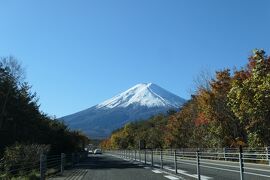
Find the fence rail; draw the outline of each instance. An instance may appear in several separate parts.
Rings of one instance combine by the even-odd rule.
[[[39,179],[44,180],[48,177],[52,176],[56,174],[63,174],[64,170],[69,167],[72,167],[79,162],[87,157],[87,152],[81,152],[83,153],[79,153],[65,154],[63,153],[55,155],[51,155],[41,154],[39,160],[28,162],[10,162],[3,160],[0,163],[0,179],[11,179],[14,177],[18,177],[27,176],[32,173],[36,174],[41,178]]]
[[[177,174],[178,170],[181,166],[186,165],[196,168],[198,179],[201,179],[202,168],[210,169],[229,172],[238,173],[239,179],[244,180],[245,175],[251,175],[265,178],[270,179],[270,154],[269,152],[270,148],[243,149],[222,148],[224,149],[202,149],[198,150],[192,149],[181,149],[159,150],[151,150],[147,149],[143,150],[115,150],[105,151],[105,152],[115,156],[122,157],[122,158],[134,160],[147,165],[158,167],[162,169],[166,166]]]

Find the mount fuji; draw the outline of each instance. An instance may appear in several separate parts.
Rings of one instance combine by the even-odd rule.
[[[123,126],[125,124],[132,121],[147,119],[148,118],[159,113],[165,113],[169,110],[177,110],[187,101],[153,83],[142,83],[136,85],[133,87],[116,96],[88,109],[60,118],[68,124],[71,129],[81,130],[92,138],[104,138],[110,135],[112,131]]]

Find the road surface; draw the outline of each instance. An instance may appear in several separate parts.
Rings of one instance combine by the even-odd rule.
[[[212,180],[210,179],[219,180],[236,180],[240,179],[239,162],[223,161],[218,160],[214,160],[200,159],[200,171],[202,180]],[[270,180],[270,165],[266,165],[250,163],[245,163],[244,165],[245,171],[244,176],[244,180]],[[197,179],[197,163],[196,159],[189,158],[189,160],[185,159],[177,158],[177,169],[178,173],[177,175],[182,177],[185,179]],[[163,155],[163,169],[171,172],[175,172],[174,156],[169,156]],[[152,159],[150,154],[147,154],[145,157],[143,153],[141,155],[137,154],[136,160],[140,162],[144,164],[146,159],[146,164],[150,166]],[[161,161],[159,155],[153,155],[153,161],[154,167],[159,168],[161,167]],[[130,159],[135,159],[133,155],[131,158],[127,155],[125,158]],[[119,154],[114,154],[110,154],[114,156],[119,156]]]
[[[154,165],[152,168],[150,161],[145,164],[143,159],[142,162],[135,161],[134,159],[126,159],[117,155],[113,154],[103,154],[101,155],[89,155],[88,158],[76,165],[74,169],[65,171],[64,176],[58,177],[53,178],[53,180],[169,180],[178,180],[182,179],[187,180],[192,180],[197,179],[197,172],[196,167],[191,163],[185,163],[187,164],[179,163],[177,167],[178,173],[179,174],[175,175],[174,162],[169,160],[164,160],[162,171],[160,167],[158,155],[153,157]],[[238,171],[232,167],[238,164],[235,162],[225,162],[226,168],[231,171],[225,171],[217,165],[211,165],[212,168],[206,167],[202,164],[201,171],[201,180],[237,180],[241,178]],[[270,169],[266,166],[264,173],[267,176],[265,177],[253,175],[257,173],[253,172],[254,174],[245,174],[245,180],[265,180],[270,179]],[[211,160],[211,163],[218,164],[222,162],[213,163]],[[149,158],[146,159],[150,160]]]
[[[89,155],[88,158],[76,165],[74,169],[65,171],[64,176],[49,178],[52,180],[179,180],[184,178],[176,176],[172,173],[164,172],[161,171],[156,168],[150,168],[149,166],[145,166],[141,163],[136,162],[134,161],[126,160],[116,157],[110,155],[106,155],[102,154],[103,155]]]

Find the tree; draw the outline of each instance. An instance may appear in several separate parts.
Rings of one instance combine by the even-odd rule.
[[[228,105],[228,99],[227,95],[231,88],[231,82],[232,80],[229,68],[224,70],[216,72],[216,78],[211,81],[209,90],[205,89],[199,90],[197,97],[199,112],[203,114],[208,120],[209,132],[212,138],[211,140],[212,146],[217,147],[231,146],[237,137],[246,137],[237,118],[231,110]]]
[[[229,100],[228,104],[234,113],[240,120],[244,124],[247,131],[249,135],[250,142],[249,143],[255,146],[262,145],[270,145],[270,57],[265,55],[265,52],[262,50],[255,49],[250,59],[247,70],[245,72],[241,72],[243,78],[239,78],[240,71],[236,73],[238,78],[234,78],[231,89],[228,95]]]
[[[28,83],[24,81],[24,74],[20,64],[13,58],[0,58],[0,143],[0,158],[3,152],[6,147],[10,146],[16,142],[27,144],[43,144],[50,145],[52,151],[56,153],[63,152],[79,151],[87,141],[87,137],[80,133],[71,131],[68,128],[65,124],[55,119],[53,119],[39,110],[38,99],[35,93],[31,92],[31,87]]]

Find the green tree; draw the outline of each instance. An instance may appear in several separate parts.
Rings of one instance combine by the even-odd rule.
[[[229,100],[228,104],[234,113],[241,121],[245,126],[250,138],[250,144],[253,144],[253,146],[257,146],[262,144],[266,145],[270,145],[270,57],[266,55],[264,51],[255,49],[253,52],[253,54],[250,58],[250,63],[249,63],[245,78],[236,78],[233,80],[232,87],[228,95]]]

